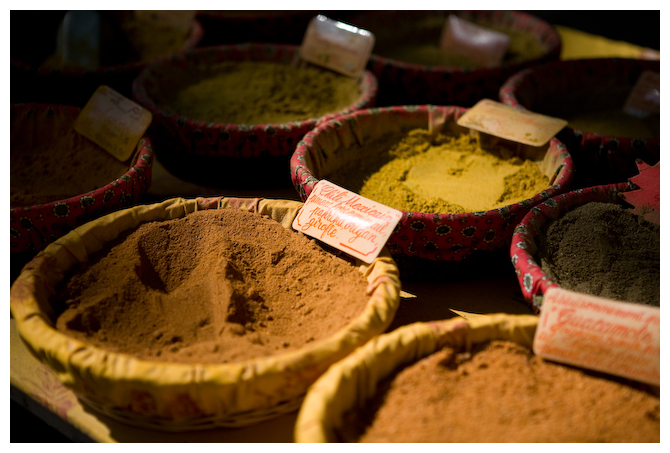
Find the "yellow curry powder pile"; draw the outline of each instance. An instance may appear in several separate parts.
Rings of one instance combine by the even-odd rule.
[[[210,75],[177,89],[166,98],[165,107],[188,117],[211,122],[230,124],[272,124],[301,121],[340,111],[354,104],[360,96],[360,92],[357,79],[348,77],[323,69],[311,66],[300,68],[277,63],[245,61],[218,64],[209,71]]]
[[[439,134],[433,141],[428,131],[424,129],[415,129],[404,135],[392,135],[363,146],[361,159],[350,163],[331,175],[327,175],[328,179],[373,200],[400,210],[433,213],[458,213],[483,211],[498,208],[530,198],[549,187],[549,181],[535,162],[517,157],[504,157],[499,153],[494,153],[481,149],[477,138],[464,134],[456,137]]]
[[[376,396],[362,409],[347,411],[339,431],[341,440],[351,442],[660,442],[660,400],[654,388],[623,379],[549,362],[537,357],[527,348],[508,341],[496,340],[474,346],[471,352],[458,353],[450,348],[445,348],[422,359],[379,383]]]

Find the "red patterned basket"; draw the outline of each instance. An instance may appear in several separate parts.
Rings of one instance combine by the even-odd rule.
[[[11,58],[10,69],[12,84],[11,103],[36,103],[70,105],[83,107],[100,85],[106,85],[128,98],[132,98],[132,83],[147,63],[139,61],[101,67],[95,70],[87,70],[67,68],[62,70],[42,68],[35,64],[26,62],[21,60],[22,56],[18,55]],[[195,48],[200,42],[203,36],[203,26],[197,21],[193,21],[190,33],[182,48],[184,50]]]
[[[544,156],[543,171],[551,180],[551,187],[526,200],[497,209],[478,212],[451,214],[441,214],[403,211],[403,216],[387,243],[390,252],[400,258],[408,256],[436,261],[455,261],[462,260],[475,251],[492,251],[508,246],[514,228],[531,207],[568,190],[572,179],[573,164],[570,156],[561,142],[552,138]],[[467,134],[469,130],[456,125],[456,120],[469,109],[459,107],[422,105],[418,106],[402,106],[366,109],[321,122],[318,127],[308,133],[298,145],[291,159],[291,179],[304,202],[320,179],[330,171],[336,170],[343,160],[355,159],[367,140],[375,140],[390,132],[408,131],[418,128],[427,128],[430,110],[446,110],[446,127]]]
[[[510,249],[510,254],[524,299],[528,301],[535,313],[540,313],[543,295],[550,287],[558,287],[558,283],[552,282],[543,271],[535,257],[537,250],[535,239],[541,232],[542,226],[548,221],[555,220],[562,214],[572,208],[594,201],[598,202],[621,203],[620,193],[632,190],[636,187],[630,182],[597,186],[571,191],[551,198],[537,205],[530,210],[516,227],[513,233]]]
[[[43,249],[50,243],[64,235],[74,228],[103,215],[119,209],[129,207],[137,203],[140,196],[146,192],[150,186],[154,153],[150,139],[145,136],[138,143],[130,168],[119,178],[91,192],[85,193],[69,198],[31,206],[10,208],[10,250],[12,254],[23,252],[33,254]],[[11,104],[11,128],[16,129],[29,122],[35,123],[30,126],[42,135],[47,134],[59,134],[58,124],[72,123],[80,111],[79,107],[56,105],[32,104]]]
[[[288,161],[298,142],[321,120],[374,105],[377,91],[376,78],[366,70],[359,80],[360,96],[354,104],[342,110],[323,117],[279,124],[253,124],[249,125],[213,123],[184,116],[165,109],[153,99],[152,94],[161,90],[172,90],[175,86],[168,86],[167,81],[189,76],[195,67],[206,67],[222,62],[258,61],[291,64],[296,56],[299,47],[290,45],[246,43],[242,44],[201,48],[170,57],[147,66],[133,84],[133,98],[153,113],[153,121],[149,131],[158,151],[158,159],[171,172],[183,179],[204,185],[236,187],[255,187],[290,186],[288,171]]]
[[[542,113],[551,98],[562,100],[561,108],[568,112],[572,104],[568,99],[572,96],[580,96],[589,98],[589,108],[622,108],[628,94],[643,71],[660,72],[660,61],[611,58],[572,60],[553,62],[524,70],[510,77],[500,89],[499,96],[502,102],[511,106]],[[584,131],[567,127],[556,136],[566,145],[574,160],[576,168],[574,187],[589,187],[620,182],[637,174],[636,159],[640,159],[652,166],[660,160],[660,138],[631,138],[603,135],[590,131]],[[578,113],[576,105],[573,113]]]
[[[471,106],[483,98],[497,99],[498,91],[507,78],[525,68],[558,59],[561,51],[561,37],[551,25],[538,18],[526,13],[511,11],[372,11],[353,15],[349,21],[354,25],[375,33],[377,50],[388,40],[402,42],[407,39],[416,40],[419,33],[425,42],[437,45],[442,27],[449,15],[454,13],[466,20],[483,26],[494,25],[530,33],[546,49],[540,56],[491,68],[467,68],[419,65],[381,56],[374,49],[367,66],[377,78],[379,85],[378,106],[425,104]]]

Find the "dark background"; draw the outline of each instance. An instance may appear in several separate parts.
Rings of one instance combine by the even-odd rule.
[[[624,41],[660,51],[660,30],[661,26],[660,11],[656,10],[645,11],[641,10],[632,11],[622,10],[613,11],[603,10],[585,10],[581,11],[565,10],[530,10],[526,12],[536,16],[551,24],[561,25],[616,40]],[[58,25],[66,11],[10,11],[10,54],[14,55],[18,51],[25,50],[25,45],[30,42],[36,28],[50,36],[55,36]],[[10,404],[10,442],[70,442],[67,438],[12,400]],[[34,55],[38,61],[49,55]]]
[[[586,10],[582,11],[564,10],[528,10],[527,13],[534,15],[551,24],[564,26],[613,39],[627,42],[660,51],[660,33],[661,23],[659,10],[638,10],[634,11],[622,10],[613,11],[601,10]]]

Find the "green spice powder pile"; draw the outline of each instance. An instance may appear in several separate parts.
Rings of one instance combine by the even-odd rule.
[[[230,124],[272,124],[301,121],[319,117],[345,109],[355,103],[360,96],[358,80],[315,67],[300,68],[277,63],[247,61],[223,63],[212,69],[207,77],[184,86],[173,93],[165,102],[165,107],[188,117],[211,122]]]
[[[391,135],[383,139],[366,144],[361,151],[361,159],[347,164],[326,178],[365,197],[400,210],[431,213],[456,213],[473,212],[494,209],[522,201],[533,196],[549,187],[549,181],[535,162],[517,157],[505,158],[480,148],[477,138],[466,135],[455,137],[438,134],[434,141],[426,129],[415,129],[404,135]]]

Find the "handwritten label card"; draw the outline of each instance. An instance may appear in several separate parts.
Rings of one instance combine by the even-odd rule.
[[[321,180],[314,188],[292,224],[293,228],[319,240],[369,264],[377,257],[392,232],[402,216],[402,212],[365,198],[353,192],[338,186],[326,180]]]
[[[544,294],[539,323],[535,335],[533,349],[536,354],[547,359],[624,377],[654,385],[660,385],[660,308],[638,304],[615,301],[574,292],[559,288],[551,288]]]
[[[363,72],[370,56],[375,40],[374,35],[370,32],[345,23],[333,20],[322,15],[318,15],[310,21],[299,50],[300,56],[303,60],[332,70],[351,77],[357,77]]]
[[[75,121],[74,126],[75,131],[97,144],[119,160],[125,162],[132,154],[138,142],[148,127],[152,119],[152,114],[138,104],[132,101],[106,86],[102,85],[94,93],[82,110]]]
[[[456,121],[458,125],[498,137],[536,147],[543,146],[562,129],[569,123],[565,120],[556,118],[528,111],[519,110],[507,105],[487,99],[483,99],[470,109]]]

